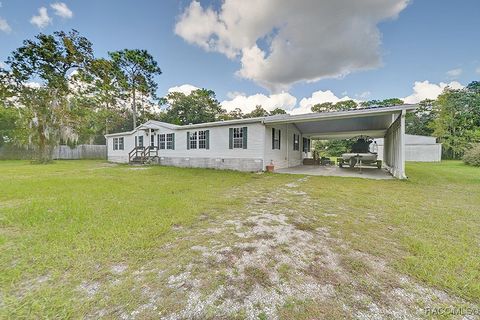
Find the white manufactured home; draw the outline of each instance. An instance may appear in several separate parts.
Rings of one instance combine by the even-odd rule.
[[[161,165],[241,170],[242,171],[263,171],[269,163],[274,165],[275,169],[299,166],[309,155],[311,139],[340,139],[363,135],[367,135],[374,138],[384,138],[384,165],[396,178],[405,178],[404,166],[405,158],[405,113],[416,108],[411,104],[385,108],[372,108],[347,111],[296,115],[282,115],[185,125],[177,125],[151,120],[128,132],[106,134],[108,161],[125,163],[150,160]]]

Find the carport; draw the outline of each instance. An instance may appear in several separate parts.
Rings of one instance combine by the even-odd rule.
[[[304,138],[325,140],[334,139],[346,139],[361,135],[368,136],[374,138],[384,138],[383,159],[384,167],[395,177],[399,179],[406,179],[405,168],[405,116],[407,112],[415,109],[417,105],[401,105],[389,107],[375,107],[345,111],[304,114],[300,115],[281,115],[265,118],[264,122],[266,125],[289,124],[294,125]]]

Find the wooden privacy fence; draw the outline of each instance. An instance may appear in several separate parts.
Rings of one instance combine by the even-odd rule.
[[[107,159],[107,149],[106,145],[79,145],[75,147],[71,148],[70,146],[65,145],[61,145],[54,148],[53,153],[53,159],[67,159],[71,160],[76,159]]]

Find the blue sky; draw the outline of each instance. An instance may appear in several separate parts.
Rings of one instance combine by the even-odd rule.
[[[170,88],[186,84],[215,90],[219,101],[230,100],[239,95],[244,98],[235,100],[237,104],[250,104],[264,101],[290,109],[298,107],[305,98],[303,105],[328,99],[329,94],[323,94],[329,89],[336,99],[346,96],[360,100],[365,99],[412,96],[415,81],[424,83],[417,86],[418,96],[436,95],[438,90],[448,83],[466,84],[480,77],[480,43],[478,35],[480,28],[480,1],[472,0],[448,1],[420,0],[385,0],[393,4],[389,7],[379,8],[377,17],[370,17],[377,7],[350,10],[352,0],[342,0],[344,7],[330,9],[328,1],[305,2],[305,9],[300,5],[285,9],[301,19],[281,21],[282,0],[275,5],[252,8],[259,16],[259,21],[271,21],[271,25],[261,26],[248,20],[248,8],[238,8],[239,18],[246,20],[238,25],[224,23],[229,29],[227,36],[221,33],[222,24],[213,21],[212,15],[229,14],[228,10],[221,7],[222,1],[202,1],[196,6],[192,6],[190,1],[124,1],[102,0],[62,1],[74,16],[55,11],[52,5],[58,1],[1,0],[0,15],[0,60],[4,61],[11,51],[20,46],[24,39],[31,38],[39,32],[50,33],[54,31],[76,29],[93,42],[96,56],[106,56],[107,52],[127,48],[145,48],[159,61],[163,74],[158,77],[159,95],[164,95]],[[294,44],[298,60],[289,57],[290,49],[274,49],[279,58],[261,60],[261,55],[256,54],[250,66],[242,68],[241,59],[249,57],[244,49],[253,45],[267,55],[273,47],[268,46],[283,32],[284,44]],[[41,28],[31,22],[32,17],[39,14],[40,7],[45,7],[51,21]],[[353,20],[373,28],[368,33],[347,29]],[[329,10],[339,14],[338,21],[321,18],[323,14],[333,15]],[[311,12],[309,25],[302,26],[302,17]],[[244,36],[254,41],[231,44]],[[267,32],[260,37],[255,36],[259,28],[266,28]],[[380,39],[376,47],[373,33],[378,32]],[[217,41],[207,49],[203,43],[207,41]],[[256,67],[256,63],[266,63],[264,70]],[[283,98],[267,100],[283,92]],[[264,96],[250,99],[256,93]],[[296,24],[308,29],[295,29]],[[316,92],[320,92],[315,99],[311,96]],[[281,30],[287,24],[291,29]],[[333,53],[326,58],[325,52]],[[316,9],[320,15],[315,19]],[[194,8],[199,15],[194,17]],[[328,28],[334,32],[326,33]],[[234,2],[227,0],[234,7]]]

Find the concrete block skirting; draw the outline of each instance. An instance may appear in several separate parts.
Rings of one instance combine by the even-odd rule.
[[[161,165],[183,167],[210,168],[226,170],[225,169],[241,171],[252,172],[257,172],[263,170],[263,159],[239,158],[209,158],[187,157],[160,157],[158,163]]]

